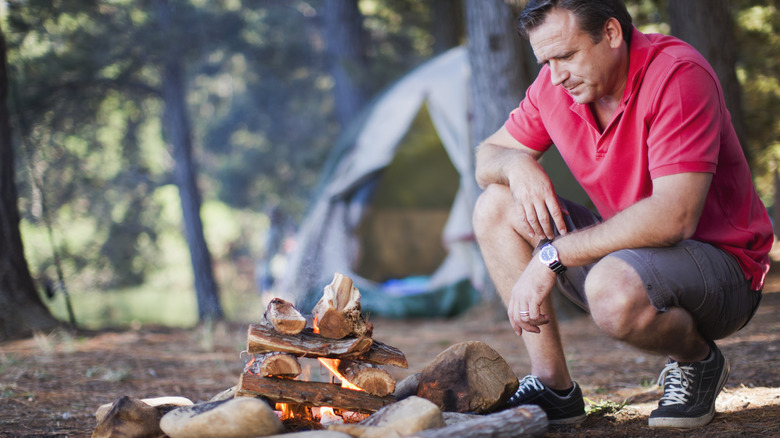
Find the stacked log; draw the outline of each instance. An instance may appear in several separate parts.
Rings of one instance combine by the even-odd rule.
[[[269,304],[260,322],[248,326],[246,352],[254,356],[241,375],[237,389],[237,396],[263,397],[274,403],[287,403],[299,406],[328,406],[356,412],[370,413],[396,401],[392,394],[397,383],[381,365],[392,365],[407,368],[408,364],[404,354],[396,348],[372,339],[373,325],[364,320],[360,306],[360,293],[349,278],[337,273],[331,284],[325,286],[322,297],[312,311],[313,318],[305,318],[291,303],[276,297]],[[331,359],[340,374],[339,378],[346,379],[363,390],[347,389],[338,384],[292,380],[301,373],[299,357]],[[307,321],[313,321],[312,327],[307,327]]]

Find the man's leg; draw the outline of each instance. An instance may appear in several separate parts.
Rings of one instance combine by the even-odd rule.
[[[683,308],[677,307],[661,312],[654,308],[649,299],[643,281],[637,272],[625,261],[615,257],[607,257],[599,262],[591,269],[585,284],[585,288],[592,317],[601,330],[610,336],[643,350],[670,357],[678,362],[695,362],[703,359],[709,354],[709,345],[699,332],[691,314]]]
[[[531,258],[533,250],[538,242],[529,242],[528,237],[520,231],[514,202],[508,187],[492,184],[483,192],[476,205],[473,222],[476,235],[485,263],[498,292],[506,305],[509,300],[512,288]],[[557,322],[550,299],[542,305],[542,312],[551,316],[551,322],[543,327],[540,334],[524,333],[522,337],[531,362],[531,373],[549,388],[560,390],[571,388],[573,384],[566,362]]]
[[[585,283],[585,290],[594,321],[606,333],[635,347],[671,357],[658,380],[664,384],[664,394],[657,409],[652,412],[649,421],[651,427],[689,428],[702,426],[710,422],[715,412],[715,400],[728,378],[729,365],[713,341],[726,336],[741,328],[751,317],[760,299],[760,292],[751,291],[742,271],[734,258],[713,246],[693,241],[685,241],[673,247],[624,250],[603,259],[592,268]]]

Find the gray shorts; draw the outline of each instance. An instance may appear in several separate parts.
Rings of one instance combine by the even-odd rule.
[[[628,249],[612,253],[608,257],[617,257],[631,265],[641,277],[651,303],[661,313],[672,307],[680,307],[688,311],[694,319],[701,334],[708,340],[721,339],[741,329],[753,316],[761,299],[761,291],[753,291],[738,263],[732,255],[709,244],[693,240],[685,240],[671,247]],[[575,303],[587,310],[588,304],[584,289],[585,278],[593,265],[570,268],[558,278],[558,289]],[[563,209],[568,211],[566,222],[569,232],[602,222],[601,218],[583,206],[561,198]]]

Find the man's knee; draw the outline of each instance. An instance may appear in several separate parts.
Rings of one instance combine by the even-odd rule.
[[[496,229],[497,226],[503,223],[508,223],[510,219],[509,215],[513,205],[511,194],[507,186],[490,184],[483,192],[477,200],[473,213],[473,225],[475,232],[478,237]]]
[[[617,257],[606,257],[596,264],[589,273],[585,283],[585,289],[592,318],[599,328],[612,337],[618,339],[626,339],[637,332],[641,331],[655,312],[646,294],[642,280],[630,265]]]

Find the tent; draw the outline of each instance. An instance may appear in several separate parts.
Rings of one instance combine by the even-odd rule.
[[[475,304],[485,284],[486,271],[473,235],[471,215],[479,190],[474,177],[474,153],[468,130],[468,83],[470,72],[466,48],[458,46],[416,68],[380,95],[358,121],[346,131],[325,167],[322,184],[296,236],[296,249],[288,259],[286,272],[279,282],[278,293],[294,302],[304,311],[308,311],[336,272],[349,276],[361,292],[364,312],[393,317],[452,316]],[[438,146],[430,147],[431,141],[421,141],[410,132],[427,123],[433,127]],[[406,194],[392,193],[406,185]],[[435,185],[444,192],[438,200]],[[416,142],[430,145],[418,150]],[[398,170],[406,164],[414,170]],[[423,197],[418,202],[404,198]]]

